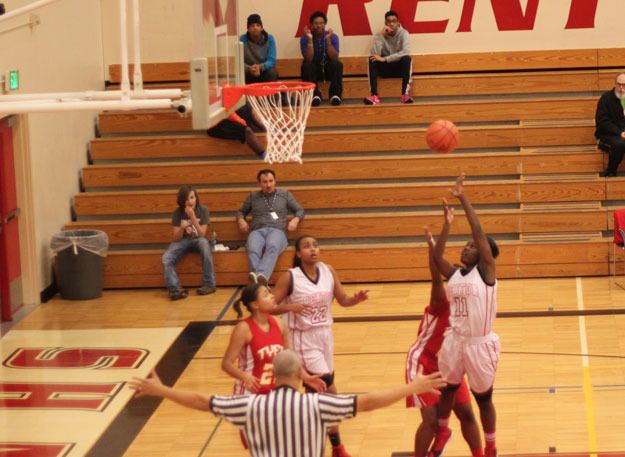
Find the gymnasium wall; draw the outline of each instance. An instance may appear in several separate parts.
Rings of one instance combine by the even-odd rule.
[[[68,113],[34,114],[20,116],[18,121],[21,138],[16,139],[16,162],[27,169],[18,170],[18,189],[26,199],[32,199],[32,207],[23,208],[22,223],[28,222],[29,226],[19,228],[25,238],[28,232],[33,234],[32,252],[22,252],[22,256],[28,255],[35,259],[33,290],[25,290],[25,296],[38,298],[39,292],[50,284],[51,277],[49,242],[52,235],[70,220],[70,200],[79,190],[79,172],[86,162],[87,143],[94,135],[95,112],[73,112]],[[0,70],[18,69],[20,73],[20,93],[99,90],[103,88],[102,31],[99,1],[83,0],[62,0],[33,12],[41,19],[41,24],[32,28],[25,27],[0,35]],[[3,0],[8,11],[29,4],[33,0]],[[28,14],[2,23],[0,32],[28,20]]]
[[[411,34],[413,54],[427,54],[525,50],[625,47],[625,34],[619,32],[622,28],[622,0],[363,0],[238,0],[240,30],[245,30],[245,19],[252,11],[261,14],[266,29],[276,37],[278,45],[278,57],[296,57],[300,56],[297,37],[300,21],[307,22],[311,12],[320,9],[328,12],[329,24],[341,37],[341,53],[346,56],[368,54],[372,35],[383,26],[383,15],[390,8],[397,10],[404,26]],[[195,1],[218,2],[224,15],[231,0],[151,0],[141,2],[142,57],[144,62],[186,61],[192,57],[193,41],[193,5]],[[106,66],[120,62],[118,36],[118,0],[101,0],[103,15],[104,61]]]

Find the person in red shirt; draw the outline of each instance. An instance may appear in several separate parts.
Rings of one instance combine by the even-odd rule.
[[[228,374],[237,380],[235,387],[235,394],[260,393],[267,393],[275,387],[275,381],[272,374],[272,364],[274,356],[288,346],[288,329],[281,319],[271,316],[277,305],[274,296],[266,286],[261,283],[253,283],[244,288],[239,299],[235,302],[234,307],[238,317],[242,316],[241,305],[250,312],[251,316],[238,323],[232,332],[228,346],[222,360],[222,369]],[[302,373],[306,383],[311,384],[320,392],[326,388],[324,382],[317,376],[312,376],[307,373]]]
[[[238,323],[232,332],[228,346],[222,360],[222,370],[237,380],[234,387],[234,395],[261,394],[267,394],[275,388],[275,379],[273,373],[273,359],[279,352],[288,347],[288,327],[278,318],[272,316],[271,312],[276,309],[276,299],[264,283],[257,282],[248,285],[242,291],[240,297],[233,306],[238,318],[242,317],[241,305],[250,312],[251,316]],[[312,376],[302,369],[302,376],[306,383],[314,386],[317,391],[322,392],[326,389],[325,382],[318,376]],[[247,450],[249,445],[241,432],[241,441]]]
[[[438,360],[437,355],[443,342],[445,331],[449,326],[450,308],[441,274],[435,264],[433,258],[435,243],[429,228],[425,226],[425,235],[428,246],[429,265],[432,281],[430,300],[429,306],[425,308],[416,339],[408,351],[406,363],[406,383],[412,383],[420,369],[426,374],[438,372]],[[406,406],[420,408],[422,421],[415,434],[414,457],[440,457],[446,444],[451,436],[451,431],[448,426],[449,418],[437,418],[437,409],[440,396],[428,393],[414,394],[406,398]],[[468,388],[464,379],[456,393],[453,410],[461,423],[462,433],[470,448],[473,457],[481,457],[483,454],[478,425],[472,409]],[[434,443],[430,446],[434,438]]]

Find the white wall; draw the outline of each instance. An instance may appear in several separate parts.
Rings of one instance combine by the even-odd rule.
[[[539,0],[532,30],[517,31],[499,30],[491,2],[487,0],[475,0],[470,32],[458,32],[463,10],[472,0],[349,0],[353,4],[362,4],[366,10],[366,19],[360,23],[373,32],[377,32],[383,24],[383,15],[392,5],[416,5],[415,18],[404,17],[400,18],[406,27],[411,22],[449,20],[443,33],[411,33],[413,54],[427,54],[553,49],[600,48],[625,47],[625,34],[619,32],[622,28],[622,0],[602,0],[598,2],[593,27],[581,29],[565,29],[571,6],[594,3],[577,0]],[[200,0],[142,0],[142,53],[144,62],[188,61],[192,56],[193,42],[193,3]],[[300,56],[296,33],[304,4],[326,5],[329,0],[238,0],[239,29],[244,31],[246,16],[254,11],[261,14],[266,29],[276,37],[278,44],[278,57],[296,57]],[[341,37],[341,55],[363,55],[368,53],[371,40],[370,34],[346,36],[342,26],[354,16],[353,9],[343,8],[346,12],[341,18],[337,4],[349,3],[344,0],[333,0],[328,9],[329,24]],[[104,66],[120,62],[119,54],[117,0],[101,0],[103,7]],[[520,4],[522,14],[526,14],[529,0],[507,0],[508,9]],[[229,0],[217,0],[225,12]],[[512,9],[504,15],[512,16]]]
[[[101,10],[99,0],[62,0],[33,12],[41,18],[41,24],[31,29],[27,27],[0,35],[0,71],[15,69],[20,71],[20,93],[95,90],[102,90],[104,78],[102,44]],[[30,177],[32,197],[32,226],[24,229],[34,231],[34,253],[25,253],[36,257],[37,277],[34,282],[38,293],[51,283],[51,259],[49,247],[50,237],[70,220],[70,200],[79,190],[79,171],[86,163],[86,152],[88,143],[94,136],[95,113],[79,112],[74,113],[31,114],[19,125],[26,127],[27,147],[21,147],[15,154],[30,154],[29,161],[19,159],[19,163],[30,163],[30,169],[18,173],[18,187],[27,184],[24,176]],[[34,0],[3,0],[9,12]],[[27,19],[27,15],[0,24],[0,32]],[[33,296],[32,291],[26,291],[28,296]]]

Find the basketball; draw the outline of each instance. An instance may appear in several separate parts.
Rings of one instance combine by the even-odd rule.
[[[426,132],[426,140],[429,148],[435,152],[444,153],[452,152],[458,146],[459,140],[459,132],[455,124],[448,120],[439,119],[430,124]]]

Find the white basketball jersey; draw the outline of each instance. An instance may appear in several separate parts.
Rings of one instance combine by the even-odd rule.
[[[463,276],[460,269],[457,269],[449,279],[447,287],[447,294],[450,304],[450,325],[455,332],[466,337],[484,336],[490,334],[497,310],[496,297],[497,282],[492,286],[487,285],[482,278],[476,265],[468,274]]]
[[[318,273],[316,282],[313,282],[304,272],[301,268],[297,267],[289,270],[293,279],[293,289],[291,294],[287,298],[287,303],[298,304],[306,305],[307,310],[301,313],[286,313],[283,317],[289,329],[306,330],[314,327],[329,326],[332,324],[333,320],[331,313],[331,306],[334,296],[334,278],[329,268],[323,262],[318,262],[316,265]]]

